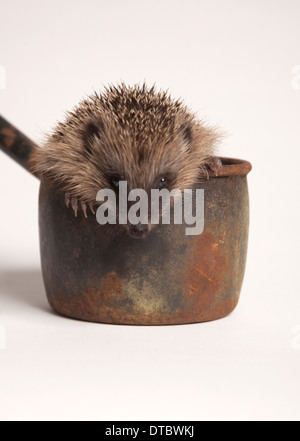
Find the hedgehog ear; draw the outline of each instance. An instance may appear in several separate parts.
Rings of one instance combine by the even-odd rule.
[[[181,127],[182,138],[185,145],[188,149],[189,151],[191,147],[192,135],[192,129],[190,124],[188,122]]]
[[[85,144],[87,150],[90,152],[91,148],[91,146],[95,138],[97,139],[101,139],[102,138],[103,128],[103,122],[95,119],[91,119],[91,120],[87,122],[84,128],[83,133],[83,140]]]
[[[86,138],[90,140],[91,139],[94,137],[101,139],[101,134],[103,131],[103,125],[102,121],[99,121],[95,119],[91,119],[87,124],[85,128],[86,136]]]

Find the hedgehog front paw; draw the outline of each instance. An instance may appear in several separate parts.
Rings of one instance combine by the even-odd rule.
[[[221,173],[222,167],[222,163],[220,159],[220,158],[214,156],[210,156],[205,165],[206,176],[208,180],[209,178],[209,170],[210,170],[217,176],[219,176]]]
[[[74,212],[76,218],[80,209],[83,211],[85,218],[87,218],[88,208],[90,209],[93,214],[95,214],[94,207],[91,203],[87,205],[86,203],[81,200],[76,196],[75,196],[70,193],[66,193],[65,196],[65,202],[67,207],[71,206]]]

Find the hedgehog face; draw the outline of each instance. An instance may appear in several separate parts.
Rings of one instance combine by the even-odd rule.
[[[191,188],[200,179],[207,176],[206,166],[213,153],[213,147],[218,138],[216,132],[202,124],[181,102],[172,100],[166,92],[157,92],[154,87],[147,89],[146,85],[130,87],[123,85],[107,89],[103,95],[95,94],[83,101],[68,115],[65,122],[59,124],[53,134],[49,136],[43,149],[39,149],[34,153],[32,170],[51,179],[67,193],[67,202],[71,202],[76,215],[80,205],[86,216],[86,207],[95,205],[96,196],[99,190],[109,188],[118,194],[119,182],[125,180],[128,185],[128,191],[135,189],[144,189],[150,197],[152,189],[180,189]],[[127,225],[128,230],[136,237],[143,237],[152,226],[137,226]]]
[[[106,134],[105,125],[102,126],[101,133],[94,136],[88,147],[89,155],[94,156],[101,151],[101,179],[98,184],[98,188],[93,190],[95,195],[100,188],[108,188],[115,191],[117,203],[119,199],[120,182],[126,181],[128,191],[126,198],[131,190],[142,189],[148,194],[148,224],[131,225],[128,221],[127,228],[132,237],[144,237],[154,227],[151,223],[151,204],[152,190],[181,190],[192,187],[197,180],[201,178],[203,164],[206,157],[200,155],[193,137],[197,130],[197,126],[193,123],[186,126],[179,125],[178,130],[173,132],[172,137],[160,136],[150,136],[143,141],[133,137],[132,133],[126,132],[120,127],[114,127],[113,133]],[[119,206],[117,206],[117,215],[119,212]],[[91,190],[91,186],[85,190]]]

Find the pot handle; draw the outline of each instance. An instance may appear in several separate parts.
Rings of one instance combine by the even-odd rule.
[[[7,121],[0,115],[0,149],[28,171],[29,172],[34,175],[29,168],[29,162],[33,149],[37,147],[34,143],[21,132],[12,125]]]

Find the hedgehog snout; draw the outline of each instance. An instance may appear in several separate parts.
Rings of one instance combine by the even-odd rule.
[[[131,224],[128,229],[129,235],[134,238],[139,238],[139,239],[143,238],[147,235],[149,231],[149,227],[148,224],[145,224],[139,223],[135,225]]]

